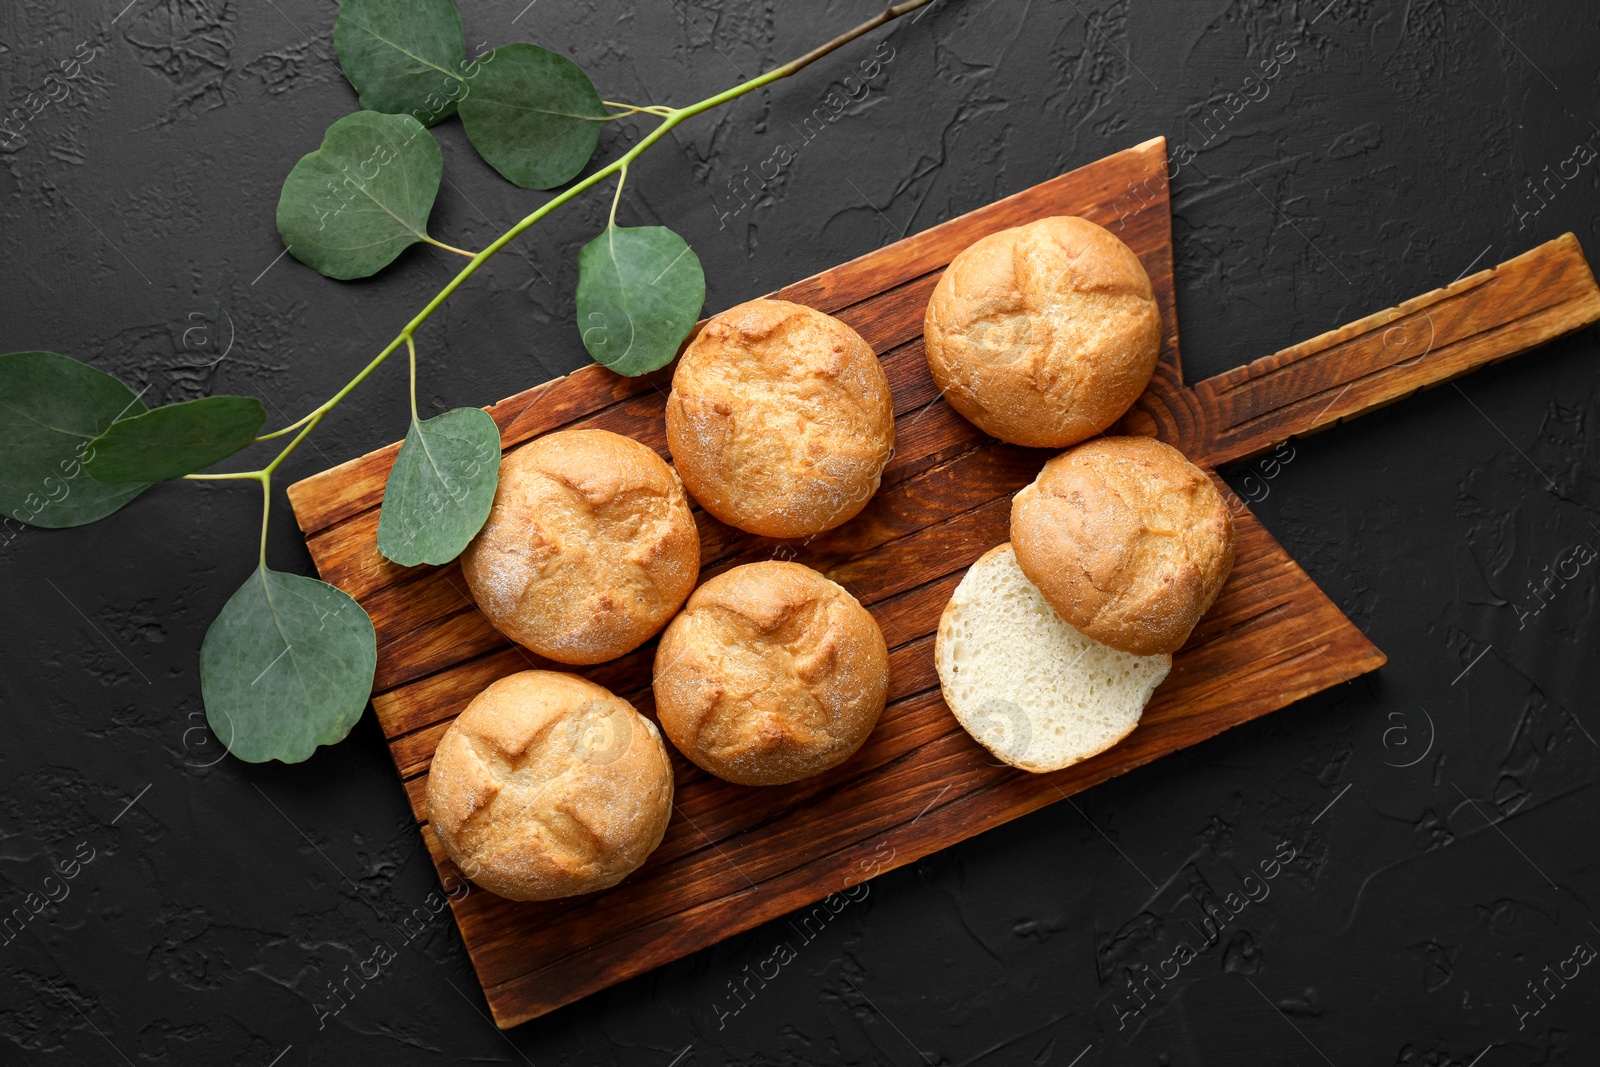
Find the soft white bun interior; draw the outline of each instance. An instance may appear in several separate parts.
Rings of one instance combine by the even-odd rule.
[[[1079,632],[1063,620],[1025,576],[1009,543],[993,549],[974,563],[956,589],[943,614],[936,641],[936,664],[945,700],[964,729],[1002,761],[1032,772],[1056,771],[1108,749],[1134,729],[1153,692],[1170,670],[1171,655],[1140,656],[1118,651]]]

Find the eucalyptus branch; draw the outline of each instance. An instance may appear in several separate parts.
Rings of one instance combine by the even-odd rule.
[[[300,158],[284,180],[276,215],[285,251],[330,279],[371,277],[419,242],[468,260],[389,342],[332,395],[290,424],[262,433],[267,409],[254,397],[215,395],[149,408],[118,378],[59,353],[25,352],[0,356],[0,384],[7,403],[32,418],[0,422],[0,512],[36,525],[82,525],[110,514],[154,484],[180,478],[195,482],[255,481],[263,494],[257,565],[212,621],[200,650],[200,676],[208,723],[241,760],[297,762],[348,734],[370,698],[379,652],[372,618],[350,594],[325,581],[270,569],[266,560],[274,475],[332,411],[403,346],[408,364],[409,427],[386,480],[375,535],[380,556],[398,567],[445,565],[458,557],[489,518],[500,475],[502,433],[485,409],[463,406],[423,420],[418,409],[417,331],[479,268],[539,221],[599,184],[616,180],[605,229],[578,250],[577,318],[588,354],[620,375],[641,375],[668,364],[705,306],[705,271],[688,243],[668,226],[620,226],[616,215],[634,161],[685,121],[796,73],[854,39],[934,0],[907,0],[784,65],[685,107],[607,102],[572,60],[530,43],[511,43],[467,59],[454,0],[399,5],[389,0],[341,0],[336,29],[364,28],[361,48],[341,49],[340,64],[363,106],[326,127],[320,147]],[[477,252],[457,248],[426,233],[443,174],[443,152],[426,127],[454,113],[478,154],[508,180],[526,189],[560,190]],[[635,115],[656,119],[619,156],[587,176],[605,122]],[[280,439],[275,456],[255,470],[200,473],[249,447]],[[858,72],[870,78],[879,61],[864,60]]]
[[[296,423],[260,437],[264,440],[285,434],[332,409],[403,343],[409,343],[413,334],[450,295],[501,249],[548,214],[614,174],[624,174],[633,161],[683,121],[794,74],[859,37],[929,3],[934,0],[905,0],[807,53],[772,70],[694,104],[659,112],[645,106],[637,110],[662,115],[663,121],[618,159],[574,184],[522,219],[481,251],[470,255],[470,262],[419,312],[409,321],[396,338],[335,395]],[[274,463],[279,462],[300,441],[298,437]],[[614,223],[615,203],[611,217]]]

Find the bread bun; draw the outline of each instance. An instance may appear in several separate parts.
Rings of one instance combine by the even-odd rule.
[[[1134,729],[1153,692],[1170,670],[1170,655],[1136,656],[1111,648],[1078,632],[1055,613],[1018,566],[1011,544],[990,550],[969,568],[943,612],[936,637],[935,659],[944,700],[969,734],[1002,761],[1033,773],[1059,770],[1108,749]]]
[[[833,528],[855,516],[876,491],[893,446],[893,411],[889,383],[871,347],[846,324],[806,306],[762,298],[740,305],[711,318],[679,359],[666,409],[667,436],[673,460],[690,494],[714,517],[741,530],[777,538],[803,537]]]
[[[431,826],[450,857],[469,879],[492,892],[516,900],[542,900],[609,889],[637,868],[661,841],[672,811],[673,779],[669,755],[655,725],[610,691],[572,674],[530,670],[496,681],[478,695],[447,729],[434,754],[426,786]]]
[[[875,619],[845,590],[812,569],[795,563],[770,561],[733,568],[702,585],[663,635],[656,654],[654,682],[657,715],[669,739],[687,758],[714,775],[743,785],[776,785],[795,781],[839,765],[857,750],[874,727],[885,705],[889,654]]]
[[[938,282],[925,314],[925,351],[932,376],[950,404],[982,430],[1005,441],[1023,446],[1060,448],[1086,439],[1112,425],[1142,393],[1154,370],[1161,345],[1161,323],[1150,280],[1136,255],[1110,232],[1085,219],[1067,216],[1047,218],[982,238],[956,256]]]
[[[1080,631],[1119,650],[1140,655],[1176,652],[1213,602],[1232,568],[1234,529],[1227,505],[1209,477],[1172,447],[1147,437],[1112,437],[1084,443],[1048,461],[1035,481],[1014,496],[1010,533],[1020,567],[1060,616]]]
[[[674,472],[654,451],[631,439],[603,430],[587,429],[549,433],[504,457],[490,518],[461,556],[462,573],[480,610],[502,633],[546,658],[568,664],[595,664],[630,652],[661,629],[692,591],[699,569],[699,537],[683,488]]]

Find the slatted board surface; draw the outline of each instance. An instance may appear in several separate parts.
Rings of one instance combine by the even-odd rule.
[[[1033,478],[1050,453],[1007,446],[980,433],[941,400],[925,366],[921,338],[923,310],[940,272],[955,254],[981,236],[1051,214],[1080,214],[1108,227],[1138,253],[1155,285],[1164,324],[1162,369],[1127,428],[1161,435],[1203,463],[1217,441],[1216,418],[1193,406],[1179,370],[1164,140],[1156,138],[775,293],[841,317],[882,357],[895,397],[896,449],[879,493],[856,520],[804,544],[778,542],[729,529],[698,510],[704,579],[740,563],[778,557],[811,564],[851,590],[879,621],[891,650],[890,702],[874,734],[854,757],[828,774],[783,787],[744,788],[711,778],[675,753],[676,809],[661,847],[624,883],[602,894],[545,903],[517,903],[474,889],[452,907],[496,1022],[512,1026],[856,884],[868,873],[901,865],[1372,669],[1385,661],[1233,496],[1239,535],[1236,568],[1216,604],[1180,652],[1137,729],[1113,750],[1059,773],[1030,776],[999,764],[965,735],[941,700],[931,652],[939,613],[968,564],[1007,538],[1010,496]],[[377,507],[397,446],[391,446],[294,485],[289,495],[320,574],[361,601],[378,629],[379,659],[373,704],[421,829],[447,887],[464,882],[426,825],[425,785],[430,756],[450,720],[489,682],[522,669],[563,668],[507,643],[474,608],[457,566],[399,568],[376,552]],[[554,429],[590,426],[627,434],[667,455],[662,412],[672,369],[630,380],[592,366],[492,406],[506,449]],[[1320,414],[1276,433],[1258,417],[1256,447],[1356,412],[1420,381],[1389,382],[1380,358],[1341,377],[1307,361],[1312,386],[1254,391],[1260,416],[1364,382],[1355,405],[1336,395]],[[625,658],[579,671],[651,714],[653,641]],[[1391,313],[1328,343],[1352,346],[1382,331]],[[1569,307],[1543,333],[1565,332],[1580,314]],[[1428,364],[1408,351],[1397,375]],[[1230,413],[1244,411],[1235,388]]]

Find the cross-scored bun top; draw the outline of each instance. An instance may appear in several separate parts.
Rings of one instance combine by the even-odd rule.
[[[654,689],[658,719],[674,746],[700,767],[724,779],[746,785],[776,785],[795,781],[839,765],[857,750],[873,729],[886,702],[889,654],[881,631],[872,616],[841,587],[804,565],[771,561],[737,567],[702,585],[662,636],[655,662]]]
[[[803,537],[836,527],[856,515],[876,491],[893,446],[893,406],[887,377],[869,345],[845,323],[805,306],[761,298],[730,309],[710,319],[679,360],[666,408],[667,435],[672,458],[690,494],[713,516],[741,530],[776,538]]]
[[[587,429],[558,432],[541,437],[503,458],[491,516],[461,557],[462,572],[477,604],[489,620],[505,635],[547,658],[569,664],[594,664],[628,653],[661,629],[693,589],[700,563],[698,533],[681,484],[672,469],[649,447],[609,431]]]
[[[528,670],[497,681],[478,695],[447,729],[433,757],[426,789],[431,825],[453,862],[477,885],[513,900],[541,900],[592,892],[613,886],[639,866],[661,841],[672,810],[673,779],[669,756],[657,727],[609,690],[572,674]]]
[[[984,237],[958,254],[937,283],[925,315],[925,352],[933,378],[954,408],[984,431],[1009,443],[1035,447],[1064,447],[1086,439],[1114,424],[1142,393],[1155,368],[1161,341],[1160,319],[1150,280],[1135,254],[1109,231],[1080,217],[1050,217]]]
[[[1212,481],[1173,447],[1147,437],[1111,437],[1084,443],[1048,461],[1035,481],[1013,497],[1011,538],[1020,568],[1065,621],[1083,633],[1118,650],[1140,655],[1175,652],[1211,605],[1232,569],[1235,531],[1228,508]]]

